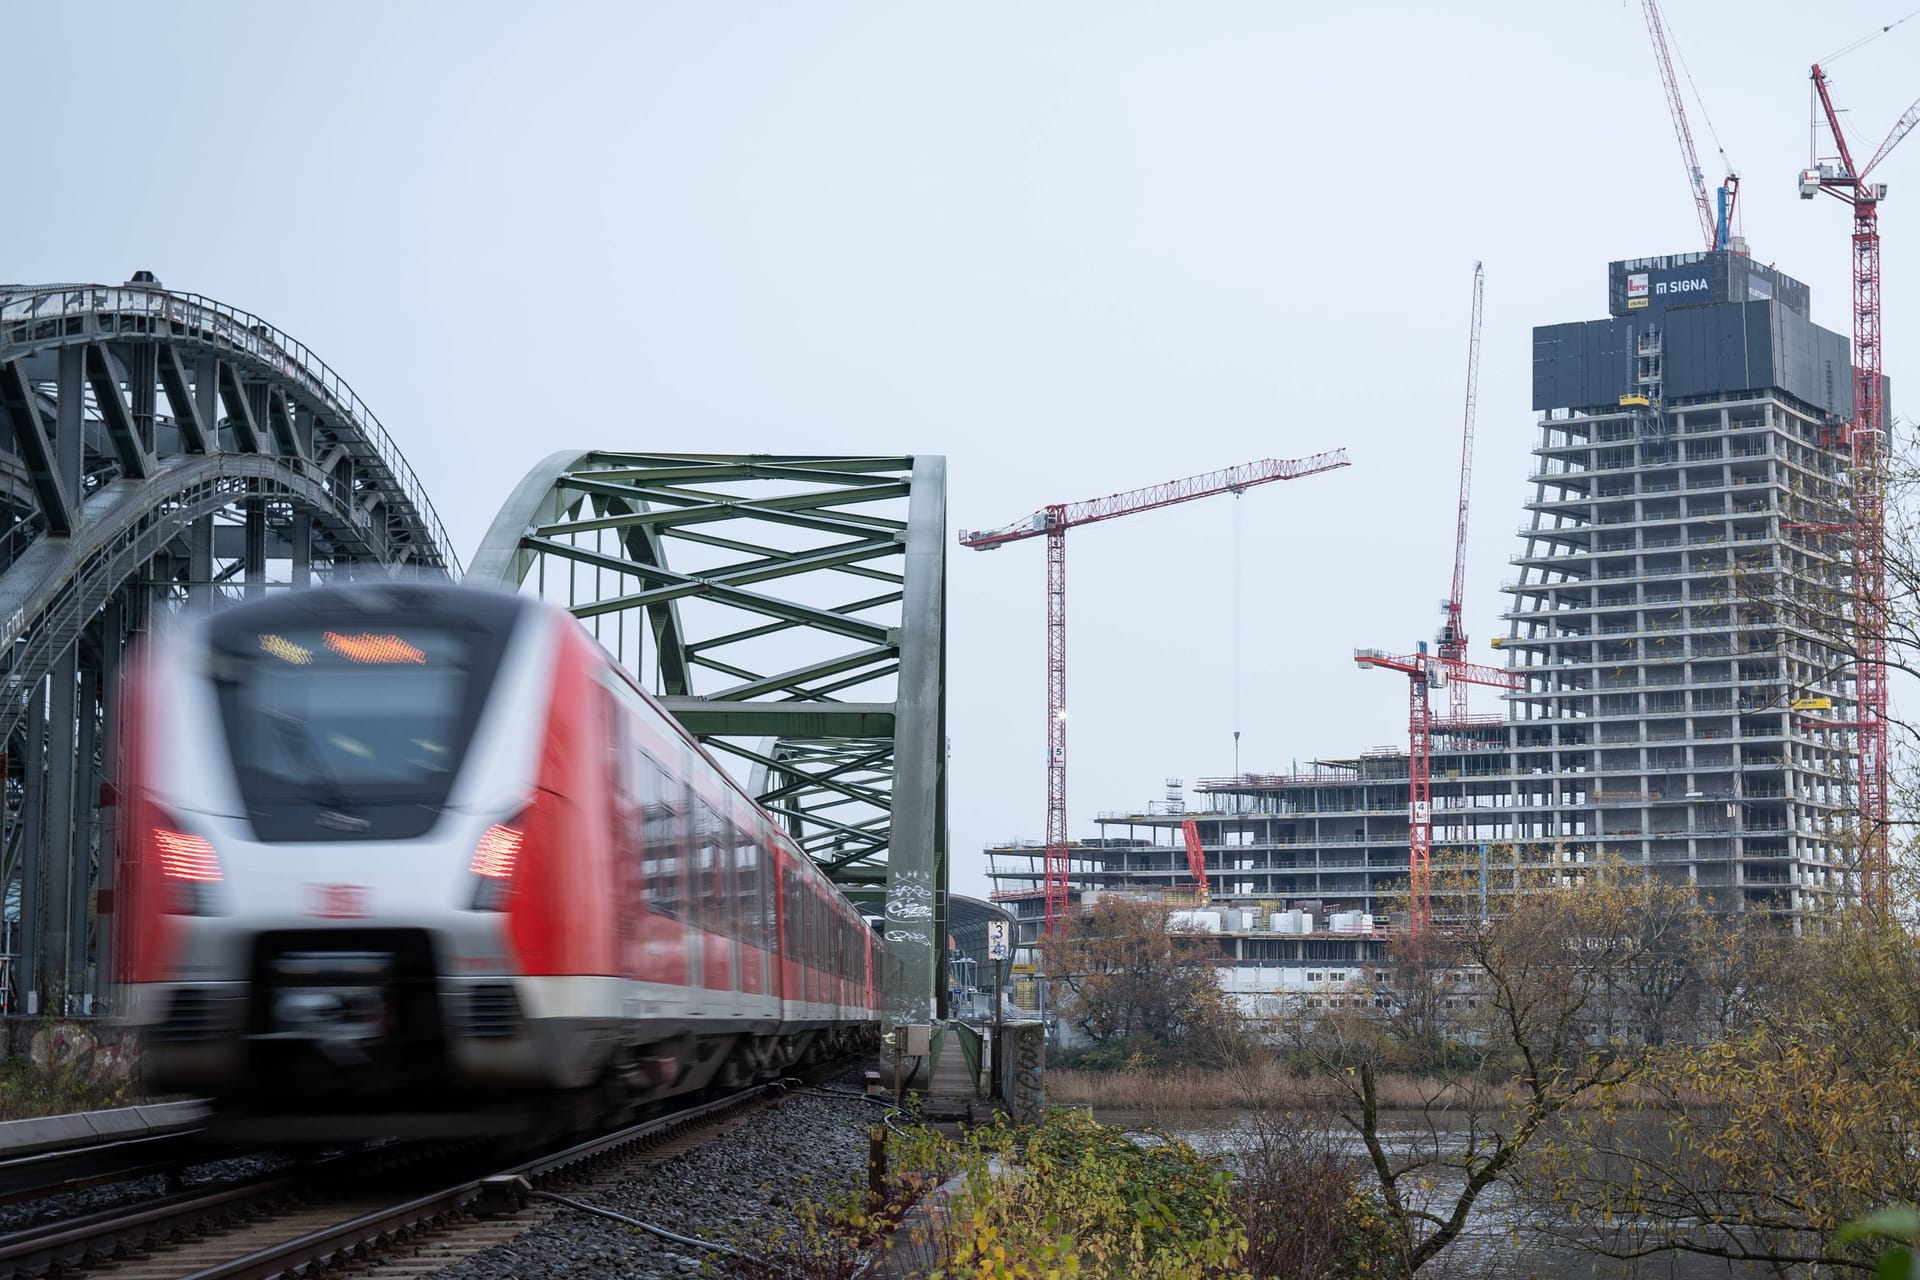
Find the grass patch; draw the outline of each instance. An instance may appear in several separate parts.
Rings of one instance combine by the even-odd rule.
[[[118,1074],[97,1074],[89,1064],[60,1064],[44,1067],[25,1057],[14,1057],[0,1062],[0,1120],[14,1120],[127,1106],[141,1101],[128,1078]]]
[[[91,1023],[48,1018],[33,1022],[25,1053],[0,1059],[0,1120],[15,1120],[126,1106],[152,1100],[140,1096],[135,1083],[137,1075],[131,1043],[101,1035]],[[17,1023],[12,1031],[24,1029]]]
[[[886,1251],[894,1272],[939,1280],[1060,1280],[1127,1277],[1131,1280],[1236,1280],[1247,1275],[1243,1265],[1250,1244],[1245,1211],[1268,1204],[1242,1192],[1223,1164],[1171,1139],[1143,1144],[1078,1112],[1055,1110],[1036,1129],[983,1128],[955,1141],[921,1127],[892,1132],[888,1190],[876,1199],[857,1187],[833,1191],[800,1211],[798,1228],[754,1242],[753,1257],[714,1265],[715,1272],[739,1280],[850,1280]],[[922,1221],[900,1226],[912,1202],[951,1177],[955,1183],[944,1204]]]

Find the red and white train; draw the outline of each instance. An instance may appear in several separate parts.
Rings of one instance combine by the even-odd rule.
[[[142,1033],[143,1074],[149,1089],[211,1094],[234,1116],[262,1116],[287,1137],[519,1127],[535,1104],[614,1112],[691,1091],[767,1078],[825,1054],[877,1045],[884,945],[859,912],[693,740],[562,610],[525,597],[423,583],[378,583],[298,592],[237,606],[176,629],[139,662],[126,690],[118,917],[122,1009]]]

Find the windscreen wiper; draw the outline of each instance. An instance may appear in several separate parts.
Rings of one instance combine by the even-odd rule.
[[[357,806],[349,799],[339,778],[326,763],[311,735],[300,720],[288,712],[272,708],[263,713],[281,740],[283,748],[320,780],[324,800],[329,808],[340,812],[347,821],[338,825],[343,829],[364,829],[366,819],[356,816]]]

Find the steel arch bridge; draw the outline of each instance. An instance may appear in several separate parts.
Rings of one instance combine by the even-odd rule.
[[[0,286],[0,504],[0,748],[4,748],[5,810],[0,816],[0,886],[5,890],[7,1011],[87,1011],[106,985],[100,912],[111,903],[115,675],[128,640],[157,614],[380,567],[458,575],[459,565],[420,483],[379,421],[339,376],[308,348],[254,315],[199,296],[169,291],[142,272],[124,285]]]
[[[708,749],[736,761],[752,792],[808,853],[873,914],[884,914],[890,949],[901,967],[887,982],[892,1017],[923,1023],[944,1010],[947,867],[945,671],[945,459],[935,455],[880,457],[663,454],[570,451],[551,455],[522,480],[487,533],[469,574],[566,604]]]

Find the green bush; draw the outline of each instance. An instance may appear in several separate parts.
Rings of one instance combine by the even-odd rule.
[[[964,1180],[948,1206],[944,1264],[930,1272],[938,1280],[1050,1280],[1054,1277],[1137,1277],[1141,1280],[1198,1280],[1245,1275],[1239,1265],[1247,1244],[1247,1231],[1236,1213],[1232,1177],[1222,1166],[1174,1140],[1146,1147],[1078,1112],[1051,1112],[1039,1128],[1024,1134],[1002,1129],[979,1131],[968,1140],[962,1165]]]
[[[715,1268],[738,1280],[842,1280],[860,1274],[872,1249],[887,1248],[914,1274],[934,1280],[1347,1280],[1404,1274],[1400,1243],[1376,1199],[1362,1188],[1352,1161],[1339,1154],[1268,1143],[1249,1153],[1239,1178],[1217,1161],[1170,1137],[1141,1142],[1078,1111],[1055,1110],[1035,1129],[984,1128],[957,1140],[918,1127],[890,1133],[888,1186],[876,1202],[861,1184],[797,1205],[795,1229],[737,1244],[756,1258]],[[951,1180],[947,1202],[928,1225],[900,1226],[915,1202]]]

